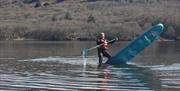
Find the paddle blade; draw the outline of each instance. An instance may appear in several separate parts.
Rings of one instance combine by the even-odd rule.
[[[82,53],[82,56],[85,57],[88,55],[88,49],[86,48],[84,48],[81,53]]]

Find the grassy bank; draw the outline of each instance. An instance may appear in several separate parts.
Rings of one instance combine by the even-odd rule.
[[[108,38],[113,38],[114,36],[119,37],[120,40],[130,40],[144,31],[150,27],[160,22],[164,24],[166,32],[161,36],[169,39],[177,39],[180,35],[180,8],[180,1],[172,0],[128,0],[125,3],[125,0],[65,0],[60,2],[56,2],[59,0],[39,0],[43,3],[48,4],[45,6],[42,5],[38,7],[34,7],[34,3],[25,3],[20,0],[2,0],[0,6],[0,13],[1,11],[0,18],[0,40],[26,39],[45,40],[95,40],[98,33],[102,32],[106,32]]]

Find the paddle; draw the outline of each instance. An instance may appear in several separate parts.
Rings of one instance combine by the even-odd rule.
[[[88,51],[92,50],[99,47],[103,45],[103,44],[103,43],[90,48],[86,48],[82,49],[82,53],[81,51],[83,57],[86,57],[88,55]],[[116,38],[114,39],[113,39],[107,42],[109,43],[114,41],[118,39]]]

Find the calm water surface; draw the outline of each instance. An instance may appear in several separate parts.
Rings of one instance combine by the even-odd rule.
[[[93,46],[96,44],[93,42],[63,42],[41,41],[1,41],[0,44],[0,90],[5,91],[180,91],[180,42],[161,42],[160,44],[154,43],[146,49],[140,54],[136,57],[127,65],[109,66],[105,65],[99,68],[97,66],[98,60],[96,50],[90,51],[88,57],[84,59],[82,58],[81,53],[82,48],[88,48]],[[126,44],[128,42],[119,42],[110,46],[110,53],[112,53]],[[86,62],[86,65],[83,63]]]

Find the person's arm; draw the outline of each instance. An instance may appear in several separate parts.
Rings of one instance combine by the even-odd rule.
[[[100,45],[101,44],[101,40],[99,39],[96,40],[96,45]],[[100,47],[97,47],[97,49],[100,49]]]
[[[100,39],[97,39],[96,41],[96,45],[99,45],[100,43]]]
[[[108,43],[108,44],[112,44],[118,40],[118,38],[115,38],[115,39]]]

